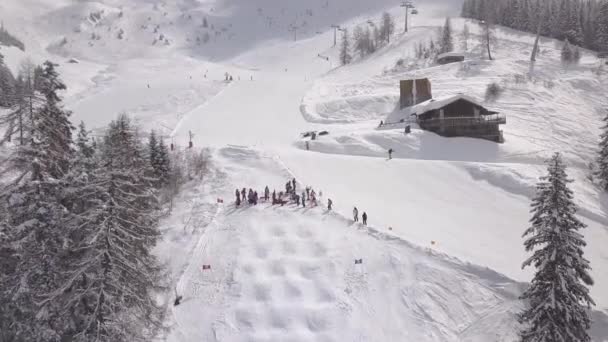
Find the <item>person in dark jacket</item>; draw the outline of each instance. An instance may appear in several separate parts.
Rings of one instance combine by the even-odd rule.
[[[292,191],[291,181],[288,181],[286,184],[286,194],[290,194]]]
[[[392,159],[392,155],[394,151],[393,150],[392,148],[388,150],[388,154],[389,158],[388,158],[389,160]]]
[[[272,204],[275,205],[277,204],[277,199],[276,190],[273,190],[272,195]]]
[[[254,191],[253,200],[253,204],[256,205],[257,205],[259,199],[257,191]]]
[[[264,198],[266,202],[269,200],[270,192],[268,186],[265,187]]]
[[[301,200],[302,204],[302,207],[305,208],[306,204],[306,199],[305,192],[302,192]]]
[[[353,216],[354,222],[358,222],[358,213],[359,213],[357,208],[355,207],[354,206],[353,212]]]
[[[332,210],[333,202],[331,199],[328,199],[328,210],[330,211]]]
[[[367,217],[368,219],[366,212],[363,212],[362,217],[362,221],[363,225],[367,225]]]
[[[293,178],[292,183],[292,189],[295,194],[296,191],[296,180],[297,179]]]
[[[241,191],[241,197],[242,201],[245,201],[246,199],[246,190],[244,187]]]
[[[241,199],[240,192],[237,188],[235,192],[236,198],[236,206],[240,206],[241,202]]]

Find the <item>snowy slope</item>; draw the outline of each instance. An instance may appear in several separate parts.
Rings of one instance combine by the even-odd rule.
[[[25,55],[38,62],[49,58],[60,64],[60,72],[70,87],[65,98],[75,121],[83,120],[92,128],[101,128],[122,111],[133,115],[145,129],[156,129],[182,147],[193,133],[195,146],[212,146],[214,170],[202,183],[187,187],[162,227],[164,236],[156,252],[168,265],[174,287],[184,298],[183,305],[169,308],[171,329],[164,338],[168,341],[515,341],[518,328],[514,314],[520,310],[518,295],[532,272],[519,269],[525,257],[520,236],[528,224],[530,199],[539,176],[545,171],[541,160],[556,150],[566,152],[582,217],[589,227],[585,232],[596,284],[591,291],[596,303],[592,334],[596,342],[608,340],[608,264],[605,195],[586,179],[606,98],[607,76],[594,74],[598,61],[586,53],[580,67],[565,69],[558,64],[558,46],[551,40],[543,41],[541,57],[532,73],[526,61],[534,37],[509,30],[499,30],[495,62],[479,60],[480,50],[472,37],[469,63],[443,66],[425,65],[411,60],[415,43],[428,41],[447,16],[459,13],[460,1],[437,0],[421,3],[409,34],[401,35],[403,13],[394,1],[340,0],[287,1],[255,0],[188,0],[168,1],[106,0],[92,1],[10,0],[0,2],[0,15],[7,26],[26,42],[27,53],[0,47],[13,71]],[[378,120],[400,116],[395,110],[400,78],[430,77],[436,96],[465,92],[481,101],[488,82],[500,82],[507,90],[491,107],[508,115],[504,145],[469,139],[446,139],[414,128],[412,134],[404,137],[401,128],[376,130]],[[260,190],[266,185],[279,189],[291,176],[321,191],[335,202],[335,213],[312,209],[257,207],[237,210],[230,204],[235,187],[251,187]],[[389,46],[347,67],[336,68],[338,54],[329,25],[339,24],[350,29],[377,19],[385,8],[397,18],[397,33]],[[312,143],[306,152],[298,134],[309,129],[329,130],[330,135]],[[353,225],[346,219],[355,205],[370,215],[371,229]],[[397,160],[385,161],[385,150],[395,148]],[[453,20],[454,29],[460,30],[464,21]],[[224,82],[225,72],[234,76],[234,82]],[[202,264],[211,264],[213,270],[202,272]],[[77,64],[66,63],[72,56],[80,60]],[[297,42],[290,27],[298,27]],[[405,67],[394,67],[403,58]],[[364,265],[353,265],[361,257]],[[165,295],[170,303],[174,292]],[[215,202],[224,197],[224,206]]]
[[[270,207],[267,203],[252,207],[236,208],[231,204],[220,206],[214,221],[204,228],[204,236],[190,255],[190,264],[177,283],[178,292],[184,295],[184,303],[172,309],[177,328],[167,341],[192,341],[207,340],[240,341],[248,340],[263,341],[397,341],[408,340],[431,341],[512,341],[515,337],[515,323],[512,316],[521,306],[516,298],[521,285],[492,271],[453,260],[372,229],[366,229],[321,208]],[[265,184],[280,184],[291,175],[272,157],[248,148],[228,147],[219,150],[214,159],[228,172],[222,176],[222,184],[247,184],[259,189]],[[210,271],[200,269],[203,264],[213,265]],[[355,266],[354,260],[361,258],[364,264]],[[229,196],[230,188],[224,188],[224,194]]]

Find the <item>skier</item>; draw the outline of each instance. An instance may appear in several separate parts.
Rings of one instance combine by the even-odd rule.
[[[273,190],[272,195],[272,205],[276,205],[277,203],[277,199],[276,192],[277,191]]]
[[[353,213],[354,222],[358,222],[358,209],[355,207],[354,206]]]
[[[292,183],[292,187],[294,194],[296,191],[296,180],[297,179],[293,178]]]
[[[246,190],[244,187],[241,191],[241,198],[243,202],[246,200]]]
[[[378,125],[379,128],[383,126],[384,124],[383,120],[381,120],[379,126]]]
[[[306,197],[308,201],[310,198],[310,187],[306,187]]]
[[[300,196],[296,194],[295,197],[296,206],[299,207],[300,203]]]
[[[362,221],[364,226],[365,225],[366,227],[367,223],[367,216],[366,212],[363,212],[362,217]]]
[[[248,198],[249,204],[253,204],[254,202],[254,194],[252,189],[250,187],[248,194]]]
[[[331,211],[332,210],[333,202],[331,199],[328,199],[328,211]]]
[[[236,205],[237,207],[240,206],[241,202],[241,198],[240,193],[238,189],[237,188],[235,192],[236,198]]]
[[[302,207],[305,208],[306,204],[306,199],[305,192],[302,192],[301,200],[302,204]]]
[[[270,199],[269,198],[270,192],[268,186],[265,187],[264,198],[266,202]]]
[[[256,190],[254,193],[253,199],[254,205],[257,205],[259,197],[258,198],[258,194]]]
[[[388,150],[389,160],[393,159],[392,158],[393,149],[392,148]]]
[[[286,193],[290,193],[291,191],[291,182],[288,181],[285,186],[286,190]]]

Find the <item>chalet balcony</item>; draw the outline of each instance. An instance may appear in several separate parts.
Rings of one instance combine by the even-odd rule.
[[[442,127],[446,128],[453,127],[480,126],[486,125],[491,126],[495,126],[503,124],[506,124],[506,116],[499,114],[491,114],[493,115],[488,115],[476,117],[456,117],[434,118],[428,119],[418,118],[418,123],[422,129],[430,129]]]

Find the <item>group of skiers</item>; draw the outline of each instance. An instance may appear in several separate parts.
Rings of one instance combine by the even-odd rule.
[[[354,206],[353,213],[353,218],[354,222],[359,222],[359,211],[356,206],[355,208]],[[368,217],[366,212],[363,212],[362,216],[361,217],[363,225],[367,225],[367,221]]]
[[[259,198],[257,191],[254,191],[254,190],[250,188],[248,193],[245,188],[242,188],[242,190],[236,189],[235,193],[236,197],[236,206],[240,206],[242,202],[244,202],[247,197],[247,200],[250,205],[257,205]],[[267,201],[267,196],[266,199]]]
[[[265,186],[263,198],[265,202],[272,200],[272,205],[280,205],[282,206],[291,202],[295,204],[299,207],[301,205],[304,209],[309,202],[312,207],[318,206],[317,196],[321,196],[322,192],[318,194],[312,187],[307,187],[300,193],[298,193],[296,179],[295,178],[285,183],[285,191],[278,192],[274,189],[271,194],[268,186]],[[251,205],[257,205],[259,198],[257,191],[250,188],[248,193],[244,187],[242,190],[237,189],[235,190],[236,206],[240,206],[242,202],[244,202],[246,197],[248,202]],[[328,198],[327,207],[328,210],[332,210],[333,204],[332,200]]]

